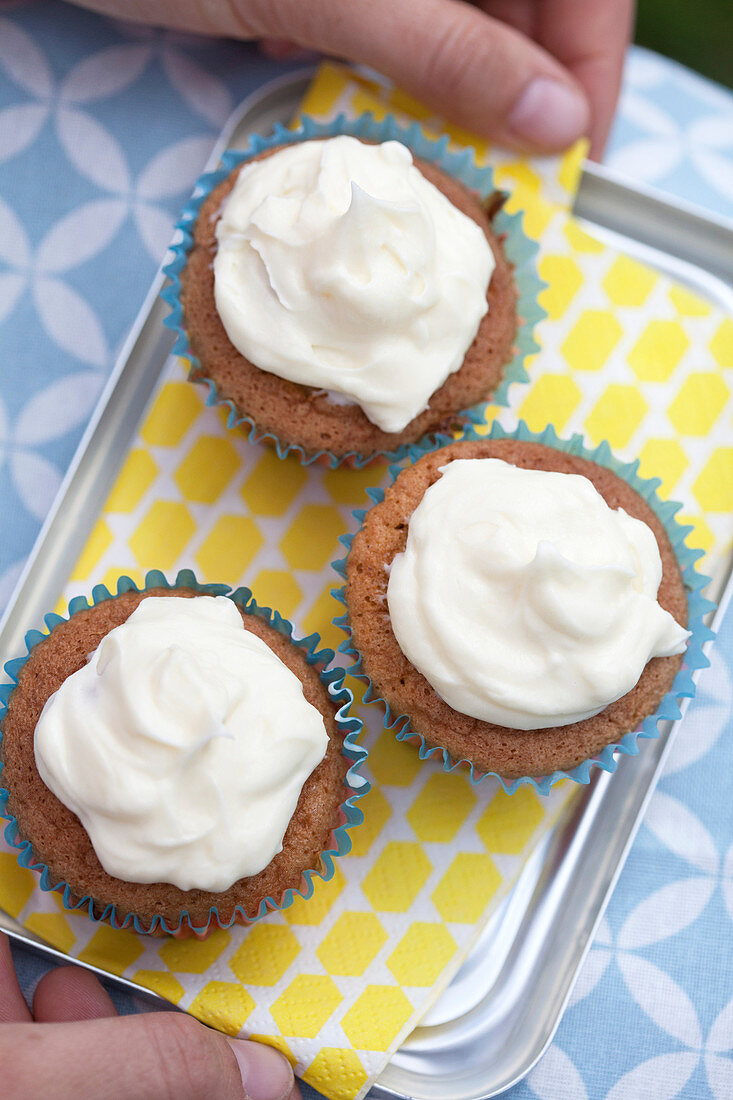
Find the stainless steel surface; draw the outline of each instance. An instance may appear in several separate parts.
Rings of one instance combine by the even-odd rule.
[[[621,757],[614,777],[599,772],[588,787],[578,789],[551,835],[526,866],[510,897],[495,915],[456,977],[392,1060],[374,1087],[375,1097],[417,1100],[481,1100],[504,1091],[526,1075],[551,1040],[579,969],[629,849],[669,747],[671,730],[669,722],[658,740],[643,743],[639,757]],[[56,602],[117,473],[172,343],[161,322],[166,309],[157,296],[164,278],[158,274],[0,625],[0,657],[5,660],[21,651],[25,630],[41,624],[43,613]],[[726,310],[733,312],[733,226],[644,190],[631,188],[604,170],[587,165],[575,209],[591,231],[685,283]],[[227,125],[209,161],[213,167],[224,148],[245,146],[249,135],[291,118],[313,73],[307,70],[272,83],[243,103]],[[0,920],[14,938],[53,959],[66,958],[4,916]],[[712,599],[723,591],[727,578],[720,575],[711,588]],[[137,990],[133,983],[105,973],[106,980]]]
[[[586,163],[574,205],[574,215],[620,236],[625,241],[631,239],[637,247],[642,249],[645,260],[691,285],[696,289],[715,298],[715,280],[721,280],[733,287],[733,222],[710,214],[701,208],[677,199],[673,199],[654,189],[642,184],[632,186],[622,177],[601,165]],[[670,255],[690,265],[687,277],[681,269],[670,270],[668,259]]]

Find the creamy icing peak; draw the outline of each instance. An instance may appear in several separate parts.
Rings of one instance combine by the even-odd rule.
[[[106,872],[130,882],[170,882],[181,889],[225,890],[240,878],[258,873],[282,848],[282,840],[306,779],[325,755],[328,737],[321,713],[304,698],[301,682],[260,638],[245,629],[237,607],[228,597],[145,597],[126,621],[106,635],[85,666],[67,679],[45,705],[35,731],[35,756],[40,776],[53,793],[79,817]]]
[[[440,479],[430,486],[410,519],[406,549],[392,561],[388,585],[388,604],[394,633],[403,652],[451,708],[481,720],[524,731],[568,724],[594,715],[633,688],[650,658],[683,652],[688,634],[656,600],[663,569],[652,529],[620,509],[612,510],[585,476],[523,469],[496,459],[460,460],[442,466]]]
[[[216,306],[230,341],[254,365],[290,381],[331,391],[359,404],[369,419],[386,432],[398,432],[427,407],[430,397],[461,364],[487,309],[486,292],[496,262],[484,234],[475,222],[457,209],[414,165],[410,151],[397,141],[372,146],[345,135],[325,140],[297,143],[244,167],[223,206],[217,228],[218,246],[214,264]]]

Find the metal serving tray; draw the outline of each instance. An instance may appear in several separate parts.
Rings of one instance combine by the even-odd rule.
[[[620,756],[616,773],[597,772],[588,786],[577,790],[556,826],[529,861],[509,897],[498,910],[455,978],[382,1072],[370,1095],[387,1100],[484,1100],[508,1089],[528,1073],[551,1041],[596,928],[623,865],[668,750],[674,725],[666,722],[657,740],[642,743],[639,757]],[[41,624],[44,612],[55,604],[111,488],[172,344],[172,334],[161,325],[167,309],[158,296],[165,279],[160,272],[154,281],[67,474],[0,625],[0,659],[21,651],[25,631]],[[669,202],[650,189],[633,188],[597,165],[586,164],[574,211],[594,234],[681,281],[733,314],[733,226],[689,205]],[[209,160],[213,168],[226,148],[243,146],[252,132],[267,132],[276,121],[288,121],[296,111],[314,71],[306,70],[269,83],[243,102],[227,124]],[[0,925],[17,941],[56,961],[70,961],[0,912]],[[729,569],[714,579],[707,594],[721,601],[720,616],[730,597]],[[121,987],[161,1003],[129,981],[80,963]]]

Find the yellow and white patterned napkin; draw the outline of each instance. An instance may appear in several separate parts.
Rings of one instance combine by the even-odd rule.
[[[382,729],[373,707],[363,709],[373,788],[363,801],[365,824],[353,832],[353,853],[339,861],[334,879],[317,885],[314,896],[249,928],[216,932],[205,941],[156,940],[110,929],[61,910],[58,897],[39,890],[37,876],[17,866],[14,852],[0,851],[0,905],[30,929],[70,954],[130,978],[229,1034],[252,1035],[283,1050],[303,1078],[334,1100],[360,1097],[450,979],[574,788],[565,783],[544,800],[525,787],[509,799],[489,780],[473,788],[463,774],[445,774],[436,762],[420,763],[415,751]],[[720,563],[733,535],[733,452],[725,443],[729,427],[733,325],[706,302],[587,236],[568,215],[583,152],[580,146],[561,159],[527,162],[490,152],[501,185],[512,190],[511,208],[525,208],[525,231],[541,239],[540,272],[551,285],[541,296],[550,316],[538,329],[543,349],[529,365],[531,384],[512,387],[510,408],[498,414],[508,428],[522,415],[535,430],[552,421],[561,433],[582,430],[593,444],[606,437],[620,457],[642,456],[642,474],[662,476],[664,494],[679,496],[714,569]],[[146,569],[192,567],[202,580],[249,585],[260,603],[274,606],[291,619],[302,636],[315,630],[333,647],[342,639],[330,621],[341,609],[328,592],[336,580],[328,563],[340,554],[338,535],[355,527],[350,509],[366,504],[365,488],[387,479],[384,470],[305,468],[226,430],[221,412],[204,406],[202,391],[186,383],[182,363],[170,360],[116,484],[66,590],[66,598],[127,573],[140,582]],[[391,107],[437,125],[420,105],[331,65],[322,67],[303,108],[324,119],[340,109],[385,111]],[[469,135],[449,130],[454,139],[475,145],[483,158],[487,147]]]
[[[204,941],[164,941],[102,926],[61,909],[58,896],[40,891],[37,876],[17,866],[13,853],[0,854],[0,904],[30,929],[71,954],[151,988],[208,1023],[232,1034],[254,1035],[287,1053],[301,1076],[335,1100],[350,1100],[368,1086],[454,973],[539,840],[551,826],[570,792],[566,786],[544,800],[527,788],[510,799],[490,781],[473,789],[465,776],[445,774],[437,763],[421,764],[415,750],[384,730],[374,708],[366,708],[371,724],[365,739],[371,753],[367,772],[374,788],[361,802],[366,822],[352,833],[352,849],[329,882],[317,881],[314,896],[247,929],[217,931]],[[330,622],[339,608],[328,592],[336,580],[329,562],[339,555],[338,535],[355,526],[350,509],[366,503],[365,488],[384,474],[379,471],[306,469],[225,429],[221,412],[204,406],[202,391],[186,382],[182,363],[171,359],[135,444],[64,594],[67,599],[101,581],[113,588],[123,572],[141,582],[146,569],[155,565],[173,576],[178,568],[191,566],[201,580],[249,584],[258,599],[292,618],[301,635],[317,629],[332,646],[341,638]]]

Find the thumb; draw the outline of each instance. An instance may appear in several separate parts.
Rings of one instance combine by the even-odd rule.
[[[3,1092],[20,1100],[44,1096],[74,1096],[79,1100],[197,1100],[288,1100],[294,1088],[293,1072],[285,1059],[272,1048],[250,1042],[230,1040],[183,1014],[163,1012],[65,1023],[4,1025],[0,1030],[0,1061],[3,1065]]]
[[[273,33],[285,35],[304,45],[370,65],[395,81],[398,86],[462,126],[512,147],[543,152],[561,150],[585,133],[591,119],[588,101],[578,82],[550,54],[511,27],[460,0],[352,0],[342,7],[331,0],[279,0],[267,9]]]

